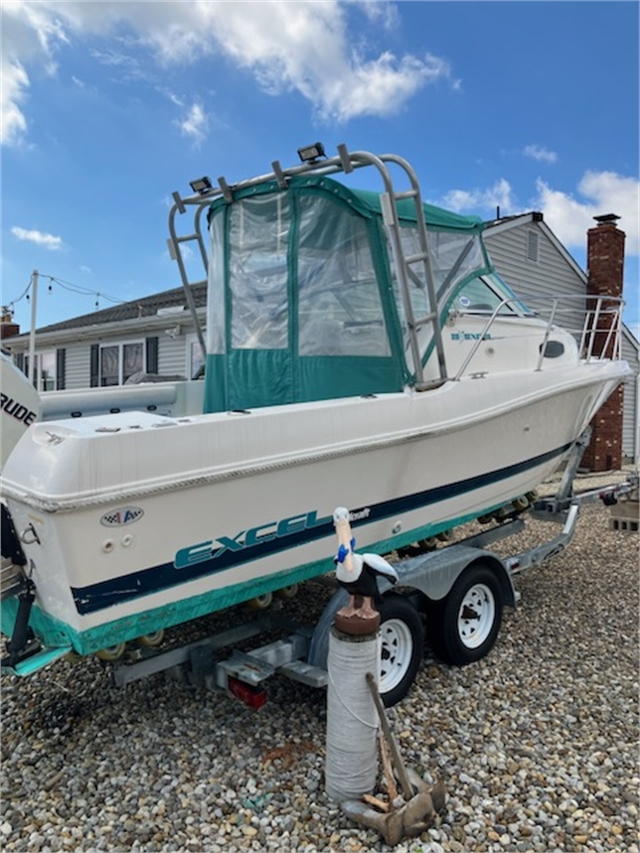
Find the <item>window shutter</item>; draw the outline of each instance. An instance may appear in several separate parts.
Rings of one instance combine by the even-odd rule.
[[[152,374],[158,374],[158,348],[159,340],[157,336],[146,338],[146,372]]]
[[[90,387],[95,387],[99,386],[99,344],[92,344],[90,350]]]
[[[15,354],[15,362],[18,369],[24,372],[25,357],[24,353],[20,352]]]
[[[66,385],[66,351],[63,347],[56,350],[56,389],[59,390],[65,389]]]

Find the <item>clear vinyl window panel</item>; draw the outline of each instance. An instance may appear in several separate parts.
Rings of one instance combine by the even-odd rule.
[[[225,213],[223,209],[217,211],[211,220],[209,228],[210,238],[210,247],[208,267],[207,316],[206,324],[207,332],[206,344],[208,353],[221,354],[225,352],[225,262],[224,229]]]
[[[289,346],[288,247],[290,223],[290,207],[287,195],[279,193],[271,195],[240,200],[230,208],[228,229],[229,247],[228,271],[231,300],[231,346],[236,349],[285,349]]]
[[[352,356],[389,356],[390,349],[377,278],[373,263],[366,221],[354,213],[329,199],[310,195],[299,198],[299,222],[297,264],[298,294],[298,349],[301,356],[347,355]]]

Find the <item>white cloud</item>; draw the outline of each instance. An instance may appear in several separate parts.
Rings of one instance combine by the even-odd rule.
[[[209,124],[207,116],[201,104],[195,101],[188,109],[186,115],[181,119],[175,122],[180,128],[182,134],[191,139],[197,146],[206,138]]]
[[[610,171],[601,172],[587,171],[578,185],[579,197],[554,189],[540,178],[537,183],[537,197],[534,203],[535,208],[542,211],[549,226],[566,246],[583,246],[586,230],[594,226],[593,216],[614,212],[621,217],[618,225],[626,234],[626,254],[637,255],[640,250],[640,184],[636,178],[622,176]]]
[[[166,88],[162,87],[156,87],[158,92],[166,98],[174,105],[181,108],[182,116],[178,119],[174,120],[174,125],[180,129],[182,135],[192,139],[197,148],[206,138],[209,128],[209,118],[201,102],[196,100],[189,107],[186,103],[185,100]]]
[[[11,62],[5,60],[5,55],[3,54],[1,73],[2,77],[2,84],[0,88],[0,145],[16,145],[21,141],[27,128],[27,122],[23,110],[23,103],[26,98],[26,91],[29,85],[29,79],[23,67],[18,61]]]
[[[39,246],[52,251],[60,250],[64,245],[61,237],[52,235],[47,233],[36,230],[30,230],[17,226],[11,227],[11,232],[18,240],[23,241],[31,242]]]
[[[111,66],[117,68],[136,68],[138,64],[135,58],[126,53],[109,48],[105,50],[93,49],[90,53],[91,57],[101,64],[107,66]]]
[[[377,4],[331,0],[320,3],[293,3],[282,0],[264,0],[248,3],[231,3],[220,0],[123,3],[106,0],[96,3],[53,0],[41,5],[19,0],[5,0],[3,7],[3,63],[8,72],[4,79],[2,114],[6,144],[16,143],[27,128],[24,106],[31,68],[43,67],[53,74],[65,45],[86,36],[114,36],[114,46],[92,50],[93,59],[129,74],[144,73],[136,55],[142,49],[150,52],[159,65],[188,64],[208,55],[221,54],[249,72],[266,92],[273,95],[296,90],[311,103],[317,115],[324,120],[344,121],[360,115],[388,115],[401,109],[408,99],[422,87],[441,80],[458,89],[448,62],[431,54],[398,56],[369,46],[364,35],[355,35],[349,28],[354,15],[383,31],[393,26],[397,8],[391,3],[378,10]],[[194,113],[187,121],[187,133],[196,133],[202,119]]]
[[[387,50],[371,58],[361,46],[353,48],[344,13],[345,5],[337,2],[294,4],[274,1],[251,5],[252,14],[247,16],[244,4],[224,5],[213,3],[207,5],[211,21],[215,21],[221,49],[241,66],[251,70],[261,86],[269,93],[276,94],[289,90],[297,90],[312,103],[319,117],[325,120],[345,121],[359,115],[388,115],[398,111],[417,90],[440,79],[451,80],[451,70],[447,62],[430,54],[421,58],[413,55],[396,56]]]
[[[538,161],[550,163],[555,163],[558,157],[557,153],[537,144],[531,144],[526,146],[523,150],[524,155]]]
[[[443,60],[427,53],[423,60],[412,56],[405,56],[400,59],[386,51],[378,58],[369,62],[361,61],[345,71],[345,77],[338,82],[334,79],[321,93],[316,105],[322,118],[344,121],[359,115],[390,115],[396,113],[408,99],[426,84],[451,76],[449,65]],[[311,90],[308,95],[313,101],[313,94]]]
[[[437,204],[455,212],[469,213],[475,211],[490,211],[494,216],[496,207],[500,208],[501,215],[505,215],[513,210],[514,204],[511,185],[506,179],[501,178],[491,187],[484,189],[463,190],[457,189],[449,191]]]
[[[25,3],[18,0],[5,0],[2,4],[1,48],[2,56],[0,96],[0,144],[5,145],[18,145],[24,138],[28,125],[25,109],[30,82],[27,67],[33,63],[49,74],[55,74],[54,46],[68,41],[66,35],[58,19],[42,4]]]

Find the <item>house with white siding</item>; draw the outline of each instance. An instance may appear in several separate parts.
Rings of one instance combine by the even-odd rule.
[[[194,320],[187,303],[183,289],[179,287],[37,329],[35,382],[41,391],[122,385],[135,374],[157,374],[170,378],[197,378],[204,362]],[[518,296],[526,302],[528,294],[538,297],[575,296],[575,309],[557,321],[574,330],[582,327],[589,278],[547,225],[541,213],[529,212],[488,222],[484,234],[486,245],[497,269]],[[640,370],[640,344],[626,327],[622,339],[623,355],[635,373],[624,385],[622,453],[626,458],[635,459],[638,452],[638,377]],[[9,349],[18,365],[29,375],[29,333],[6,335],[11,318],[5,318],[7,324],[3,329],[3,347]],[[206,284],[192,286],[194,306],[201,326],[205,325]]]
[[[187,307],[183,287],[173,289],[36,329],[36,358],[35,382],[40,392],[81,389],[90,387],[122,385],[136,373],[159,374],[176,378],[194,378],[204,363],[192,315]],[[11,352],[17,365],[29,376],[29,333],[8,337],[3,334],[3,346]],[[196,312],[201,324],[205,323],[206,284],[192,287]]]

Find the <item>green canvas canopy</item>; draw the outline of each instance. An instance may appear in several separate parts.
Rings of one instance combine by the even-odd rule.
[[[236,190],[232,202],[219,198],[211,205],[208,216],[210,236],[205,411],[221,411],[402,390],[413,382],[414,370],[407,352],[407,322],[382,207],[381,195],[367,190],[351,189],[327,176],[314,174],[290,177],[284,190],[273,180]],[[410,297],[416,316],[442,308],[460,283],[491,268],[480,238],[484,223],[477,217],[461,216],[431,205],[422,206],[429,236],[429,258],[441,305],[430,307],[424,281],[413,275]],[[417,242],[416,205],[404,198],[396,203],[405,254],[415,254]],[[421,349],[426,360],[431,343],[426,336]]]

